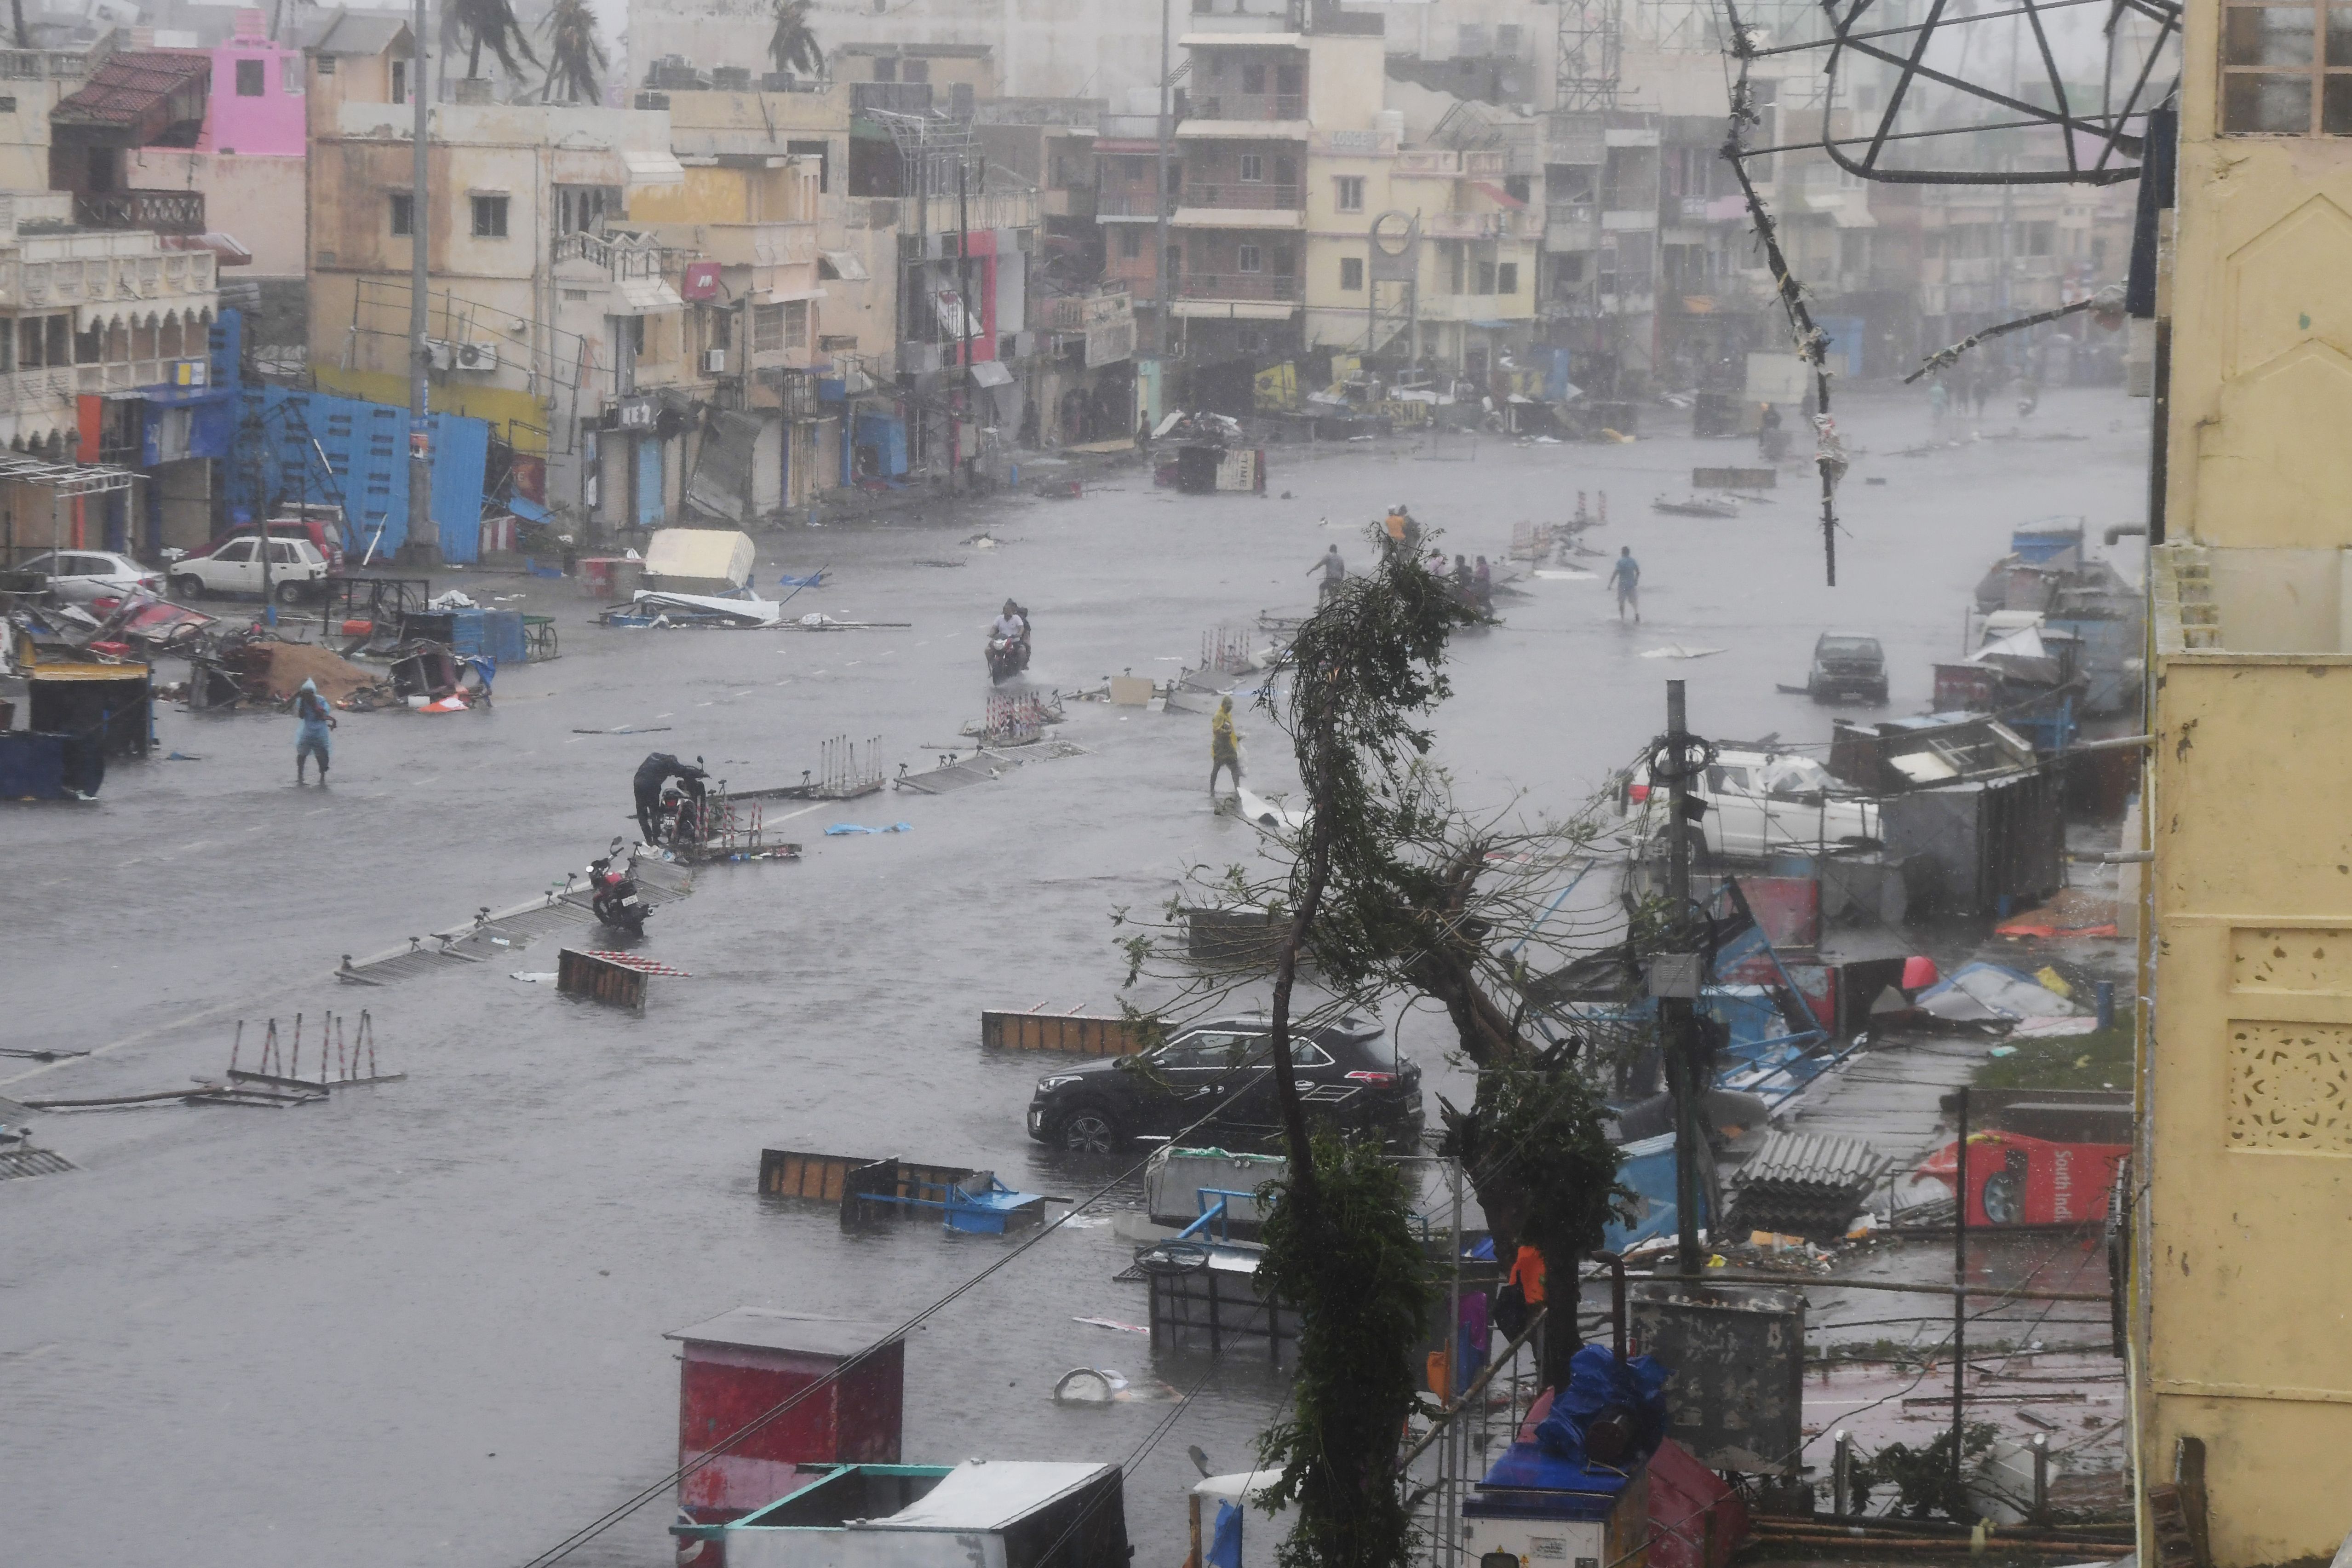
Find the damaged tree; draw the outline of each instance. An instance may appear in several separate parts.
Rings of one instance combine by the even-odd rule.
[[[1376,1145],[1311,1138],[1294,1079],[1291,1009],[1301,957],[1311,952],[1340,989],[1373,972],[1356,942],[1367,915],[1347,894],[1391,877],[1398,845],[1419,835],[1411,772],[1432,739],[1415,721],[1446,695],[1440,666],[1450,633],[1466,613],[1446,586],[1383,539],[1377,573],[1348,584],[1303,626],[1292,648],[1286,710],[1269,689],[1260,701],[1291,736],[1309,812],[1287,879],[1288,921],[1276,953],[1269,1051],[1290,1166],[1266,1225],[1261,1277],[1270,1292],[1297,1303],[1303,1317],[1292,1415],[1263,1435],[1260,1462],[1281,1472],[1267,1506],[1296,1505],[1298,1523],[1280,1555],[1286,1568],[1401,1568],[1411,1560],[1411,1521],[1398,1484],[1396,1436],[1417,1399],[1410,1361],[1433,1296],[1402,1181]]]

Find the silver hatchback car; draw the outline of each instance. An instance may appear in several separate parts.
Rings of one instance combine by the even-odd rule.
[[[21,562],[15,570],[46,574],[50,591],[59,601],[86,605],[101,597],[121,598],[141,590],[160,595],[164,589],[164,576],[119,553],[89,551],[54,551]]]

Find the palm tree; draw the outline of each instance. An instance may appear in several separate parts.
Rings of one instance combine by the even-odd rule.
[[[789,73],[799,69],[812,76],[821,76],[824,67],[824,53],[807,21],[813,0],[772,0],[775,28],[766,49],[777,73]]]
[[[470,45],[467,80],[478,78],[482,50],[487,43],[509,78],[521,75],[513,55],[519,50],[525,60],[535,66],[541,64],[530,46],[509,0],[448,0],[447,14]]]
[[[608,56],[598,35],[597,19],[590,0],[554,0],[541,25],[551,54],[541,100],[548,101],[560,83],[567,101],[600,102],[603,94],[597,74],[609,67]]]

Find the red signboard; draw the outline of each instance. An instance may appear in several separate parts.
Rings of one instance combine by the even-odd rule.
[[[698,261],[686,264],[679,292],[686,300],[705,300],[717,297],[720,285],[721,264],[714,261]]]

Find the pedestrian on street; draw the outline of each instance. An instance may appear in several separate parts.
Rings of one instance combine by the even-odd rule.
[[[1950,394],[1944,382],[1939,379],[1932,383],[1928,395],[1928,404],[1932,426],[1940,434],[1950,398]]]
[[[1615,593],[1618,612],[1622,623],[1629,607],[1633,610],[1634,622],[1639,623],[1641,619],[1638,599],[1638,589],[1641,569],[1631,554],[1629,546],[1621,547],[1621,555],[1613,564],[1609,581]]]
[[[311,679],[305,679],[296,696],[294,706],[299,723],[297,744],[298,787],[306,783],[305,773],[307,763],[315,756],[321,786],[327,784],[331,752],[330,731],[337,725],[331,708]]]
[[[1326,554],[1308,569],[1310,573],[1319,570],[1324,574],[1318,595],[1318,605],[1330,599],[1338,593],[1346,574],[1345,563],[1334,542],[1328,547]]]
[[[1475,564],[1473,583],[1473,596],[1476,606],[1482,616],[1491,618],[1493,614],[1492,605],[1494,587],[1491,566],[1485,556],[1479,554]]]
[[[1985,408],[1993,390],[1993,377],[1990,371],[1979,374],[1974,379],[1969,391],[1976,419],[1981,421]]]
[[[1210,789],[1213,803],[1215,798],[1219,775],[1225,770],[1231,769],[1234,789],[1238,791],[1242,777],[1238,755],[1239,734],[1234,727],[1231,696],[1223,697],[1213,721],[1212,734],[1213,768]]]

